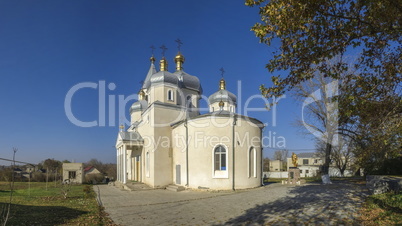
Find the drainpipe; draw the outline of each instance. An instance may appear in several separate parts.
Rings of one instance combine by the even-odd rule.
[[[264,159],[263,158],[263,147],[262,138],[263,132],[265,129],[265,127],[264,127],[260,129],[260,138],[261,154],[261,186],[264,186],[264,181],[263,174],[264,170],[263,166],[264,167],[263,163]]]
[[[185,122],[184,125],[186,129],[186,185],[188,188],[189,184],[189,171],[188,162],[189,164],[188,155],[188,132],[187,117]]]
[[[237,119],[235,114],[233,120],[232,133],[232,176],[233,174],[232,183],[232,190],[235,191],[235,127]]]

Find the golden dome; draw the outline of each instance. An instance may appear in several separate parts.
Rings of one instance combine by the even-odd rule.
[[[153,63],[156,61],[156,60],[153,55],[150,57],[150,62]]]
[[[178,71],[183,69],[183,65],[185,60],[184,56],[179,52],[178,53],[175,57],[174,60],[176,64],[176,70]]]
[[[163,57],[160,61],[160,71],[167,71],[168,69],[168,65],[167,61],[165,57]]]
[[[222,90],[226,89],[226,84],[224,79],[222,78],[220,81],[220,90]]]
[[[142,88],[139,93],[139,100],[144,100],[145,96],[145,93]]]

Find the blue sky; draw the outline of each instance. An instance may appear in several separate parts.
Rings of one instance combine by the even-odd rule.
[[[65,113],[64,104],[67,92],[75,85],[84,82],[99,84],[103,80],[106,85],[113,83],[117,87],[113,90],[106,89],[106,97],[122,95],[127,96],[139,91],[140,81],[144,79],[149,68],[150,46],[156,45],[155,56],[160,61],[161,55],[160,45],[167,45],[166,57],[169,62],[169,70],[174,71],[173,59],[177,52],[176,39],[180,38],[184,44],[180,50],[186,59],[184,66],[185,71],[200,78],[204,91],[204,95],[208,96],[217,91],[221,66],[226,72],[227,89],[238,95],[238,81],[241,81],[241,99],[243,107],[248,97],[259,94],[259,84],[270,85],[270,75],[264,67],[278,47],[261,44],[250,29],[255,22],[259,21],[258,8],[251,8],[244,6],[244,1],[223,0],[219,1],[208,0],[200,1],[177,0],[119,1],[96,0],[90,1],[73,0],[55,1],[28,0],[14,1],[0,0],[0,107],[1,111],[0,124],[0,158],[12,158],[12,146],[19,149],[16,156],[17,160],[36,163],[48,158],[74,160],[81,163],[96,157],[103,162],[115,162],[115,142],[121,113],[115,106],[116,116],[113,120],[106,119],[106,125],[87,128],[79,127],[70,122]],[[297,153],[314,149],[314,145],[311,139],[302,135],[299,128],[292,126],[301,113],[301,106],[288,95],[285,99],[280,100],[276,113],[276,126],[273,126],[272,111],[249,112],[249,116],[257,118],[268,124],[264,132],[267,137],[271,136],[271,146],[265,149],[265,156],[271,156],[276,147],[273,141],[281,136],[286,140],[286,148]],[[98,90],[88,88],[77,91],[72,100],[72,110],[75,116],[83,121],[98,120]],[[263,108],[265,103],[259,98],[250,102],[250,107]],[[129,103],[124,113],[128,113]]]

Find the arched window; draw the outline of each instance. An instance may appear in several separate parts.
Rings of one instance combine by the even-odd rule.
[[[186,104],[189,110],[190,109],[191,111],[192,106],[191,95],[188,95],[187,97]]]
[[[174,97],[173,92],[172,90],[168,90],[168,100],[170,101],[174,101]]]
[[[254,147],[251,147],[249,151],[249,177],[256,177],[257,175],[256,169],[257,164],[255,163],[257,163],[256,158],[257,160],[256,151]]]
[[[149,177],[150,177],[150,159],[149,152],[147,152],[146,155],[146,176]]]
[[[226,154],[227,156],[226,149],[221,145],[220,145],[216,147],[214,151],[214,170],[217,171],[225,171],[227,170],[226,159]]]

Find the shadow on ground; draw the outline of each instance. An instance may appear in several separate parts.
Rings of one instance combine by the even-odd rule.
[[[302,186],[297,186],[290,190],[288,197],[282,198],[276,201],[256,206],[247,210],[244,214],[231,219],[224,224],[228,225],[236,224],[243,225],[247,225],[251,223],[264,224],[325,224],[349,224],[354,223],[358,215],[359,207],[363,201],[367,194],[365,186],[344,182],[336,182],[330,185],[309,184]],[[266,189],[270,189],[268,184]]]
[[[77,210],[65,207],[59,206],[40,206],[22,205],[12,204],[10,214],[11,218],[8,219],[8,225],[56,225],[65,224],[69,220],[77,218],[81,215],[88,213],[89,212]],[[0,203],[0,211],[8,204]]]

